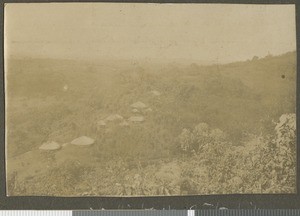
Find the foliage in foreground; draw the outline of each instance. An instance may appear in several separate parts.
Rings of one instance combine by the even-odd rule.
[[[77,161],[66,161],[61,166],[53,168],[46,173],[21,183],[15,178],[9,189],[16,195],[26,194],[31,195],[53,195],[70,196],[70,194],[80,196],[110,196],[118,196],[169,195],[246,193],[294,193],[296,186],[296,114],[284,114],[280,118],[273,133],[266,137],[252,137],[242,146],[235,146],[227,140],[225,133],[218,129],[212,129],[205,123],[198,124],[192,131],[184,129],[178,137],[178,146],[182,151],[182,155],[177,159],[162,161],[148,165],[144,167],[140,164],[131,169],[123,158],[114,158],[105,164],[99,163],[94,166],[86,166]]]
[[[187,165],[185,169],[184,176],[192,182],[197,191],[201,191],[206,194],[215,193],[289,193],[295,192],[296,182],[296,118],[295,114],[285,114],[280,117],[280,121],[276,125],[274,134],[266,137],[252,137],[250,141],[239,147],[233,145],[227,141],[223,132],[209,129],[208,125],[204,124],[197,125],[192,132],[184,130],[180,136],[181,147],[186,153],[189,149],[192,152],[196,152],[192,160]],[[202,168],[205,168],[207,175],[203,175]]]

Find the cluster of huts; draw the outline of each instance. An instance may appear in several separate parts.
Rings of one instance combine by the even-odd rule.
[[[130,123],[141,123],[145,121],[145,116],[144,118],[143,113],[152,112],[152,108],[148,107],[147,105],[140,101],[130,104],[131,112],[134,114],[127,119],[126,119],[122,116],[118,114],[112,114],[108,116],[104,119],[99,120],[97,123],[97,129],[101,131],[101,128],[106,127],[107,123],[112,122],[118,122],[119,126],[126,127],[130,125]],[[45,150],[50,151],[57,150],[70,144],[72,145],[81,146],[89,146],[95,143],[94,139],[86,136],[82,136],[75,139],[69,143],[67,143],[60,145],[59,143],[52,141],[44,143],[38,148],[41,150]],[[150,92],[154,95],[159,97],[160,93],[160,92],[154,90]]]
[[[99,120],[97,123],[97,128],[100,129],[104,127],[110,122],[118,122],[119,124],[119,126],[123,126],[125,127],[130,125],[130,123],[141,123],[145,121],[145,117],[142,114],[146,112],[150,112],[153,110],[141,101],[139,101],[130,105],[133,115],[126,119],[122,116],[118,114],[112,114],[108,116],[104,119]]]
[[[73,145],[85,147],[83,146],[89,146],[93,144],[94,144],[95,140],[89,137],[85,136],[81,136],[73,140],[69,143],[66,143],[61,145],[58,143],[53,141],[49,142],[46,142],[42,144],[39,148],[41,150],[45,150],[50,151],[57,150],[70,144]]]

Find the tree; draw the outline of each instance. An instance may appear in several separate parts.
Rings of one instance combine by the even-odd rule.
[[[189,130],[184,128],[179,136],[179,141],[181,150],[185,152],[189,151],[191,147],[192,134]]]

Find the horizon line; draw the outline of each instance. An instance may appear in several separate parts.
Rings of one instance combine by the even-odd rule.
[[[264,56],[259,56],[253,55],[252,58],[241,60],[227,62],[223,62],[215,60],[203,60],[199,59],[177,58],[163,58],[165,59],[149,57],[137,58],[121,58],[117,57],[97,58],[98,57],[88,59],[86,58],[79,58],[65,57],[67,58],[56,57],[30,56],[19,54],[8,55],[7,57],[4,57],[4,60],[12,59],[19,60],[24,60],[28,59],[35,60],[33,59],[39,60],[37,59],[44,60],[56,60],[77,61],[82,61],[86,62],[95,61],[112,61],[116,60],[121,61],[154,61],[151,63],[154,63],[163,62],[167,64],[170,63],[187,64],[187,63],[191,64],[199,62],[203,63],[206,65],[210,64],[208,65],[220,64],[220,65],[236,63],[243,62],[251,61],[255,56],[259,59],[257,60],[263,59],[267,57],[277,57],[291,53],[296,53],[297,55],[297,49],[296,49],[278,54],[274,54],[270,53]],[[184,62],[174,62],[172,61],[176,61],[180,60]]]

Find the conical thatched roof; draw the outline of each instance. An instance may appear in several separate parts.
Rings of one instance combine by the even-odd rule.
[[[130,106],[133,108],[140,109],[147,108],[147,105],[146,105],[140,101],[134,103]]]
[[[108,118],[107,116],[105,120],[108,121],[123,120],[123,117],[121,115],[117,114],[112,114],[108,116]]]
[[[152,108],[148,107],[150,108],[148,108],[144,111],[148,112],[152,112],[153,111]]]
[[[154,90],[150,92],[155,96],[160,96],[162,94],[159,92],[160,91]]]
[[[132,109],[133,114],[134,113],[138,113],[139,111],[140,110],[133,108],[135,109]]]
[[[51,142],[47,142],[42,144],[39,148],[40,150],[44,150],[51,151],[60,149],[61,147],[59,144],[53,141]]]
[[[101,120],[97,122],[97,125],[100,126],[105,126],[106,124],[104,120]]]
[[[94,144],[95,140],[89,137],[85,136],[81,136],[81,137],[74,139],[71,143],[71,144],[79,146],[89,146],[93,144]]]
[[[132,122],[143,122],[144,121],[144,117],[142,116],[131,116],[128,120]]]

